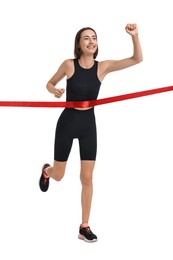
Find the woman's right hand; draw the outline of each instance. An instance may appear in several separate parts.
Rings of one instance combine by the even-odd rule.
[[[60,89],[56,89],[55,87],[54,95],[56,98],[60,98],[64,93],[65,91],[66,90],[62,88]]]

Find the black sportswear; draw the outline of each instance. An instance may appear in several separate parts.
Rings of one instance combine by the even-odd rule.
[[[66,89],[67,101],[83,101],[96,100],[98,95],[101,83],[98,78],[97,73],[98,65],[98,61],[94,61],[94,65],[91,68],[87,69],[84,68],[79,65],[78,59],[74,59],[74,73],[71,78],[67,79],[67,87]]]
[[[85,110],[79,110],[71,108],[65,108],[58,120],[56,130],[55,136],[54,153],[54,160],[59,161],[67,161],[72,145],[74,137],[75,138],[79,139],[80,155],[81,160],[96,160],[97,141],[96,124],[95,119],[94,108],[89,109]],[[98,78],[97,74],[98,66],[98,62],[94,60],[94,63],[92,67],[88,69],[81,67],[78,61],[78,59],[74,59],[74,73],[71,78],[67,79],[67,86],[66,90],[67,98],[66,96],[67,101],[84,101],[93,100],[97,99],[101,83]]]
[[[66,108],[62,113],[58,121],[56,129],[55,141],[54,156],[54,160],[59,161],[67,161],[72,145],[74,137],[75,138],[79,139],[80,157],[81,160],[96,160],[97,140],[96,126],[95,119],[94,108],[86,110],[82,110],[72,109]]]

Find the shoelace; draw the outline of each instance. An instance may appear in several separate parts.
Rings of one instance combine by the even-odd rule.
[[[48,180],[48,178],[44,178],[44,184],[47,184]]]
[[[43,180],[44,184],[48,184],[47,183],[49,179],[50,178],[46,178],[44,175],[48,175],[44,172],[43,174],[44,180],[44,182]]]
[[[90,227],[86,227],[85,229],[88,234],[93,234],[91,230],[90,231]]]

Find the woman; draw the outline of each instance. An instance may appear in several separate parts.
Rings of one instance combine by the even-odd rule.
[[[65,108],[62,113],[58,121],[56,129],[54,151],[54,165],[45,164],[42,169],[42,173],[39,181],[40,189],[44,192],[48,190],[50,177],[59,182],[63,178],[68,158],[72,145],[73,139],[78,138],[79,140],[81,167],[80,177],[82,186],[81,200],[82,208],[82,221],[79,230],[79,238],[89,242],[97,241],[97,237],[91,230],[89,226],[89,220],[93,190],[92,181],[93,172],[96,158],[97,140],[94,107],[83,108],[79,108]],[[75,46],[74,51],[75,59],[69,59],[64,61],[52,78],[48,81],[47,86],[48,91],[58,98],[59,98],[63,95],[65,91],[64,89],[56,88],[57,83],[65,77],[67,78],[66,95],[67,101],[84,101],[97,99],[101,83],[106,75],[111,72],[123,69],[135,65],[142,61],[142,52],[138,35],[138,29],[136,24],[128,24],[125,28],[126,32],[131,35],[133,44],[133,54],[131,57],[120,60],[108,60],[99,62],[95,60],[98,53],[98,47],[96,31],[89,27],[83,28],[77,32],[75,39]]]

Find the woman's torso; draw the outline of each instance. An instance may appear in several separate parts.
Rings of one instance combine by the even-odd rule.
[[[83,101],[96,100],[98,96],[100,88],[101,82],[98,77],[98,62],[94,60],[94,61],[93,65],[89,68],[83,68],[80,64],[78,59],[73,59],[75,60],[69,60],[69,63],[67,71],[67,79],[66,96],[66,100],[69,101]],[[87,108],[75,108],[78,109],[90,109],[91,107]]]

